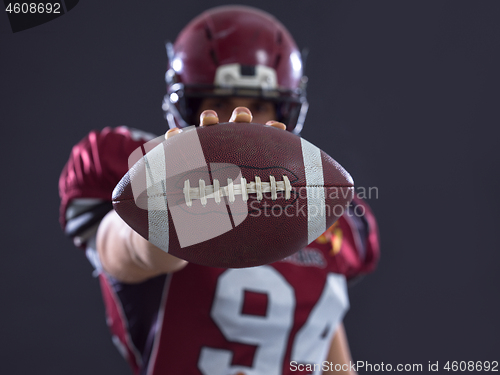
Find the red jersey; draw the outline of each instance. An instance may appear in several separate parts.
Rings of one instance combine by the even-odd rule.
[[[362,200],[355,198],[349,209],[331,228],[307,247],[283,260],[264,266],[240,269],[222,269],[189,264],[181,271],[156,277],[139,284],[123,284],[101,270],[95,250],[95,227],[109,210],[112,190],[128,169],[128,157],[137,147],[153,137],[124,127],[114,129],[107,128],[102,131],[94,131],[75,146],[69,160],[62,173],[59,184],[61,199],[61,222],[67,233],[76,239],[78,245],[86,246],[88,255],[98,270],[109,325],[116,345],[128,361],[136,374],[147,375],[165,374],[278,375],[297,373],[291,363],[316,364],[317,374],[321,373],[321,364],[325,359],[333,336],[349,305],[345,280],[370,271],[375,267],[379,254],[376,222],[368,206]]]

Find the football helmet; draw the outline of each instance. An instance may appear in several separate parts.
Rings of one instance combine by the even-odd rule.
[[[307,77],[303,76],[303,60],[295,42],[288,31],[276,18],[265,12],[251,7],[231,5],[213,8],[206,11],[191,21],[179,34],[174,44],[167,42],[168,66],[166,74],[167,91],[162,107],[170,127],[185,127],[199,122],[196,116],[203,98],[228,96],[253,97],[272,101],[276,105],[277,120],[286,124],[288,130],[296,134],[300,134],[308,107],[306,96]]]

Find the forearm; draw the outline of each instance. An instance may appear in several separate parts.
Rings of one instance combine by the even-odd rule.
[[[100,224],[97,235],[97,249],[99,253],[104,270],[120,281],[131,283],[140,282],[157,275],[176,271],[184,267],[188,263],[165,252],[146,240],[131,228],[113,211],[110,211]]]
[[[339,374],[352,375],[357,375],[357,372],[350,370],[350,363],[352,362],[352,358],[350,352],[348,343],[347,338],[343,324],[340,324],[335,334],[331,344],[327,359],[329,363],[340,365],[340,367],[347,371],[327,371],[322,374],[325,375],[335,375]]]

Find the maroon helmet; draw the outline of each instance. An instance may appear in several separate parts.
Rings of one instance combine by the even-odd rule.
[[[288,130],[297,134],[301,131],[308,107],[305,90],[307,79],[303,74],[303,64],[301,54],[287,29],[276,19],[266,12],[246,6],[221,6],[206,11],[191,21],[180,33],[174,44],[167,43],[169,66],[166,74],[167,92],[163,104],[165,115],[170,127],[182,127],[199,123],[196,117],[202,98],[231,96],[252,97],[273,101],[276,106],[278,120],[286,124]]]

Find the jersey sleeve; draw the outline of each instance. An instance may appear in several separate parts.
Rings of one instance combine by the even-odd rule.
[[[123,126],[115,128],[107,127],[100,131],[96,130],[92,131],[72,148],[69,159],[63,169],[59,179],[59,194],[61,199],[60,210],[60,222],[66,234],[74,239],[85,237],[84,233],[96,227],[102,218],[112,209],[111,198],[113,189],[128,170],[128,158],[132,152],[154,136],[148,133],[140,132]],[[82,241],[75,241],[75,245],[83,245]]]
[[[371,272],[375,269],[380,256],[379,237],[379,233],[376,219],[370,208],[366,202],[358,197],[355,197],[342,217],[319,238],[313,243],[316,245],[329,246],[328,252],[333,258],[334,271],[344,275],[350,280]]]

